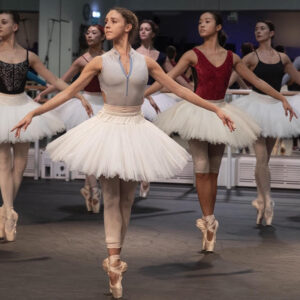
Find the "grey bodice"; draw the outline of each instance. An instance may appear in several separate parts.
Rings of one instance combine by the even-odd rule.
[[[130,69],[128,75],[126,73],[120,60],[120,56],[117,50],[113,49],[102,55],[102,70],[99,75],[99,79],[102,92],[105,94],[105,99],[107,104],[121,106],[133,106],[142,105],[144,98],[144,92],[148,79],[148,70],[144,56],[132,49],[130,51]]]

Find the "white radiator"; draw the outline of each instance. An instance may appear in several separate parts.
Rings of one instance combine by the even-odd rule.
[[[271,175],[271,187],[281,188],[300,189],[300,159],[297,157],[272,157],[269,163]],[[255,177],[254,176],[256,160],[254,156],[242,156],[238,158],[237,183],[238,186],[243,186],[256,187]]]

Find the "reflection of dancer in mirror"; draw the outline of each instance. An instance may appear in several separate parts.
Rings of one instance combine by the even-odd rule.
[[[39,108],[29,113],[15,128],[18,137],[22,128],[27,128],[33,117],[46,112],[65,101],[83,88],[94,76],[99,75],[100,82],[105,103],[103,109],[94,117],[82,123],[48,145],[47,149],[54,160],[63,160],[70,168],[99,176],[103,194],[104,206],[104,220],[107,248],[109,257],[103,261],[103,267],[107,271],[110,281],[110,289],[115,298],[122,298],[122,274],[127,268],[127,264],[119,259],[129,221],[137,183],[143,180],[147,181],[174,176],[187,162],[188,155],[184,149],[154,125],[145,119],[141,113],[141,106],[144,100],[144,92],[148,78],[148,72],[163,85],[180,97],[209,110],[219,118],[223,127],[228,126],[230,131],[234,130],[234,125],[230,118],[218,107],[204,100],[189,90],[181,86],[170,78],[153,59],[142,55],[131,48],[131,43],[138,28],[138,20],[135,14],[125,8],[114,8],[108,12],[105,21],[105,30],[106,38],[113,41],[113,49],[102,55],[95,58],[85,67],[80,76],[72,85]]]
[[[290,116],[290,121],[285,112],[287,108],[290,108],[290,104],[285,100],[281,103],[272,97],[265,95],[265,91],[258,87],[254,87],[250,95],[236,99],[233,104],[245,111],[259,124],[262,129],[261,135],[254,145],[256,160],[255,176],[256,180],[258,196],[251,204],[257,209],[257,225],[261,225],[264,218],[266,225],[272,225],[274,203],[271,197],[269,159],[276,140],[276,138],[287,138],[299,135],[300,131],[300,121],[295,118],[291,121],[292,113]],[[286,54],[277,52],[272,46],[272,41],[275,31],[274,25],[269,21],[257,22],[255,29],[255,36],[259,45],[258,49],[244,57],[243,60],[248,67],[260,78],[280,92],[282,79],[285,72],[288,73],[295,82],[300,83],[300,75],[294,67]]]
[[[139,37],[141,45],[136,51],[155,60],[166,72],[170,67],[167,63],[165,54],[155,49],[153,44],[155,38],[158,34],[159,30],[158,26],[151,20],[144,20],[140,23],[139,30]],[[157,116],[157,114],[153,104],[151,101],[154,100],[160,111],[164,111],[172,106],[177,103],[176,99],[164,93],[158,93],[154,95],[147,99],[151,102],[145,101],[142,107],[142,111],[146,119],[153,121]],[[146,198],[149,192],[150,188],[150,183],[146,182],[142,182],[140,186],[140,197]],[[180,76],[179,80],[182,85],[191,89],[193,88]],[[147,85],[151,85],[154,81],[154,80],[149,74]]]
[[[69,82],[79,73],[81,72],[87,63],[97,56],[103,54],[102,44],[104,37],[104,28],[99,25],[93,25],[88,27],[85,36],[88,47],[88,51],[75,60],[67,72],[61,77],[64,81]],[[74,98],[55,109],[59,116],[64,122],[67,129],[68,130],[88,119],[88,116],[80,103],[78,99]],[[100,208],[101,193],[95,175],[90,175],[86,177],[84,188],[83,186],[80,191],[85,200],[87,211],[95,213],[98,213]],[[101,91],[98,78],[96,75],[89,84],[84,88],[83,95],[85,99],[89,102],[92,108],[95,115],[103,106],[103,100],[101,95]],[[40,102],[42,97],[56,90],[55,87],[48,87],[45,91],[41,92],[35,100]]]
[[[29,130],[23,134],[21,138],[17,138],[10,131],[13,125],[20,117],[39,106],[39,105],[26,95],[25,90],[26,77],[29,67],[33,68],[37,72],[49,82],[53,84],[59,89],[63,89],[67,86],[63,81],[58,79],[46,68],[35,54],[21,47],[16,40],[16,35],[20,18],[17,13],[9,11],[2,11],[0,14],[0,36],[1,40],[0,45],[0,187],[3,201],[3,205],[0,209],[0,238],[6,238],[7,241],[14,241],[16,237],[16,227],[18,218],[18,214],[14,211],[14,200],[20,187],[27,161],[27,157],[30,143],[44,137],[53,135],[60,131],[64,130],[64,125],[56,116],[50,113],[36,119]]]
[[[245,65],[237,55],[224,49],[221,45],[225,45],[226,37],[222,30],[222,17],[216,12],[206,12],[200,16],[198,28],[200,35],[204,40],[203,44],[185,53],[169,74],[172,77],[176,77],[183,72],[190,66],[195,67],[197,73],[196,84],[196,94],[223,108],[236,124],[236,130],[232,133],[225,129],[216,117],[209,112],[184,101],[180,102],[160,115],[156,124],[167,133],[177,132],[183,139],[188,140],[193,160],[196,179],[196,186],[203,217],[197,220],[196,226],[203,232],[202,249],[210,252],[214,250],[218,222],[215,218],[214,211],[217,192],[217,181],[219,169],[224,151],[225,144],[238,148],[253,144],[261,130],[254,121],[242,111],[224,101],[225,95],[232,69],[252,84],[285,103],[286,109],[291,111],[291,117],[293,112],[283,96],[266,83],[255,76]],[[159,89],[159,84],[156,83],[145,92],[146,96]]]

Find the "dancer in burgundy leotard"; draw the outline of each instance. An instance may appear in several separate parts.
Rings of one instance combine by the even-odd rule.
[[[293,116],[293,112],[283,96],[263,81],[258,78],[244,65],[239,57],[221,46],[225,42],[222,30],[222,20],[219,14],[212,12],[207,12],[200,15],[199,26],[199,32],[204,41],[203,45],[197,47],[185,53],[169,75],[174,78],[181,74],[190,66],[195,67],[197,72],[196,89],[196,94],[221,107],[228,113],[235,122],[236,130],[232,132],[226,130],[213,114],[184,101],[180,102],[159,116],[156,124],[167,133],[177,132],[183,139],[188,140],[193,160],[196,179],[196,186],[203,217],[197,220],[197,227],[203,232],[203,239],[202,246],[203,250],[211,252],[214,248],[218,223],[214,216],[214,212],[217,190],[217,178],[225,144],[237,147],[242,147],[252,144],[260,133],[260,129],[253,119],[232,105],[225,103],[224,99],[230,76],[233,68],[248,81],[284,103]],[[156,83],[146,91],[145,96],[150,95],[161,87]]]

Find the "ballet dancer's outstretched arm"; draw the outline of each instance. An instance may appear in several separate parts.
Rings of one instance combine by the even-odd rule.
[[[11,131],[16,131],[15,135],[19,138],[22,127],[25,131],[29,125],[34,117],[47,112],[53,109],[62,104],[73,97],[89,83],[92,79],[95,76],[101,72],[102,66],[102,58],[99,56],[93,59],[85,66],[78,79],[65,89],[54,97],[42,105],[27,114]],[[58,79],[56,80],[59,82],[58,86],[62,86],[67,85],[62,80]],[[90,112],[92,114],[92,108]],[[40,75],[44,76],[43,74]]]
[[[233,67],[238,74],[253,85],[258,89],[272,97],[282,102],[282,103],[285,113],[286,116],[289,116],[290,121],[291,121],[293,117],[297,118],[297,116],[288,102],[284,96],[277,91],[264,81],[256,76],[246,65],[240,58],[237,54],[233,54]]]
[[[176,65],[171,71],[166,74],[173,79],[174,79],[183,74],[187,68],[196,64],[197,62],[197,58],[193,51],[189,50],[181,57],[179,61]],[[156,82],[151,85],[145,92],[145,96],[151,95],[152,94],[158,91],[163,87],[160,83],[156,81]]]
[[[57,89],[62,90],[66,89],[69,86],[64,81],[58,78],[46,68],[37,55],[32,52],[29,52],[29,62],[31,67],[48,82],[55,86]],[[76,92],[76,97],[79,99],[89,115],[92,113],[92,109],[90,105],[84,98],[84,97]]]
[[[84,58],[80,57],[75,60],[67,71],[61,78],[66,83],[71,81],[71,79],[81,71],[83,67],[82,66],[81,61]],[[53,92],[57,91],[57,89],[55,86],[51,85],[46,89],[37,95],[37,96],[34,100],[37,102],[41,101],[45,96]]]
[[[225,114],[222,109],[198,96],[198,95],[194,93],[190,90],[180,85],[164,72],[157,62],[156,62],[151,58],[145,57],[147,65],[150,75],[162,85],[175,94],[180,97],[194,104],[203,108],[211,111],[217,114],[222,121],[224,125],[228,127],[232,132],[235,128],[234,122],[230,118],[230,117]]]

